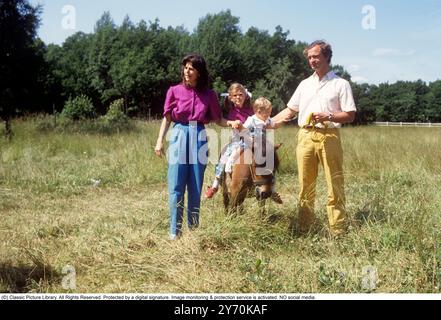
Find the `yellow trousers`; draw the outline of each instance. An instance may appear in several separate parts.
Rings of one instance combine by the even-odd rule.
[[[327,211],[330,228],[332,235],[337,235],[345,232],[347,227],[345,207],[344,181],[343,170],[343,155],[340,138],[339,130],[326,128],[301,128],[298,135],[297,158],[300,184],[299,205],[299,227],[301,232],[307,232],[312,226],[315,220],[314,209],[316,182],[319,162],[323,167],[327,183],[328,192]]]

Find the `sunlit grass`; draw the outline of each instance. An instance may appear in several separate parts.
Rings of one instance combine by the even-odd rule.
[[[342,130],[345,164],[347,207],[351,223],[351,232],[344,239],[332,240],[328,237],[326,211],[326,184],[322,172],[317,186],[316,212],[322,224],[317,232],[300,238],[290,227],[296,215],[298,187],[295,152],[297,128],[291,126],[276,131],[276,141],[285,143],[279,151],[282,160],[277,187],[285,203],[282,207],[270,202],[266,216],[260,216],[257,204],[251,199],[246,199],[246,212],[239,216],[224,216],[220,194],[210,201],[202,200],[201,227],[191,233],[185,229],[183,238],[176,242],[168,242],[167,165],[165,160],[155,157],[153,151],[159,123],[135,122],[136,130],[116,134],[56,133],[50,130],[38,131],[35,121],[14,121],[15,136],[10,144],[0,137],[0,292],[69,292],[62,287],[63,267],[70,264],[76,269],[76,292],[408,292],[440,292],[441,268],[441,191],[441,130],[434,128],[386,128],[366,127],[346,128]],[[374,289],[363,286],[365,267],[375,268],[378,277]],[[209,184],[214,175],[214,167],[210,164],[206,170],[205,185]]]

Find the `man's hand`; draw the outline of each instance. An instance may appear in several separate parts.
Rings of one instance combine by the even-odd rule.
[[[326,121],[329,121],[329,113],[323,112],[317,112],[313,113],[313,118],[312,118],[314,123],[322,123]]]
[[[271,123],[269,123],[265,125],[265,129],[275,129],[275,123],[273,122]]]
[[[280,121],[272,121],[271,124],[267,124],[266,127],[266,129],[277,129],[283,126],[286,122],[287,121],[282,120]]]

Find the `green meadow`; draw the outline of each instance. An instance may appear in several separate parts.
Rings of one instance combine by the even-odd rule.
[[[4,140],[1,126],[0,152],[0,292],[58,293],[62,292],[123,293],[282,293],[440,293],[441,278],[441,128],[350,127],[342,129],[345,166],[347,209],[350,219],[350,231],[345,237],[336,240],[329,237],[326,213],[327,190],[324,175],[320,172],[317,187],[316,212],[320,222],[317,231],[305,236],[297,235],[293,226],[295,222],[298,190],[296,155],[297,127],[287,126],[275,132],[276,142],[284,143],[279,152],[282,162],[276,183],[285,204],[268,203],[266,213],[261,215],[255,199],[247,199],[243,215],[225,215],[220,194],[213,199],[201,201],[201,227],[191,232],[186,229],[182,238],[174,243],[168,240],[168,223],[167,164],[165,159],[157,158],[153,153],[160,122],[133,121],[133,129],[114,133],[91,130],[80,126],[74,130],[57,130],[48,125],[50,118],[17,119],[12,123],[15,134],[11,142]],[[214,175],[214,165],[210,164],[206,171],[204,188],[210,184]]]

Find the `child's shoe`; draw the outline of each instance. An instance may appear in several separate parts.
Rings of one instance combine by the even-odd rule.
[[[204,195],[205,197],[205,198],[209,199],[213,197],[218,190],[218,188],[212,188],[210,185],[206,191]]]

